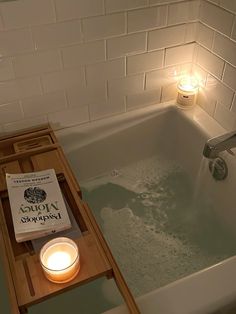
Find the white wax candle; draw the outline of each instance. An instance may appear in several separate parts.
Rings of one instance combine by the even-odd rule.
[[[78,247],[75,242],[68,238],[62,237],[51,240],[46,243],[43,247],[40,252],[40,261],[46,277],[51,281],[60,283],[67,282],[75,278],[80,268]]]

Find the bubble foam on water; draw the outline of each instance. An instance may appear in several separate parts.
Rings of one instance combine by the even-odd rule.
[[[215,262],[215,259],[204,257],[200,256],[198,250],[185,244],[179,239],[164,232],[156,230],[155,221],[149,221],[149,224],[144,223],[143,219],[134,215],[131,208],[123,208],[119,210],[115,210],[107,207],[102,209],[101,214],[104,223],[103,228],[105,237],[112,246],[113,253],[131,289],[136,296],[140,295],[157,288],[186,275],[186,272],[190,273],[209,264],[209,262]]]
[[[208,241],[209,227],[213,225],[210,215],[204,216],[208,209],[201,205],[197,210],[191,207],[191,198],[192,192],[189,180],[179,165],[174,162],[161,159],[157,157],[153,157],[105,174],[84,184],[89,193],[88,201],[94,197],[94,203],[97,210],[96,215],[106,238],[130,288],[136,296],[141,295],[194,272],[214,264],[224,258],[224,254],[210,254],[204,243]],[[215,242],[216,237],[213,233],[212,240],[208,245]],[[112,200],[107,198],[112,193]],[[116,206],[122,201],[122,205]],[[218,232],[216,227],[213,231]],[[205,214],[200,216],[199,212]],[[204,224],[201,219],[205,219]]]

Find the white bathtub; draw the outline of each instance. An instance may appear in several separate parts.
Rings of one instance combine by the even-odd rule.
[[[118,168],[136,160],[147,157],[157,151],[169,156],[179,162],[193,179],[196,179],[202,159],[202,150],[207,139],[227,132],[202,110],[198,107],[188,111],[183,111],[172,104],[168,104],[157,105],[104,120],[97,121],[90,125],[75,127],[58,131],[57,135],[79,181],[83,181],[91,177],[97,176],[108,170]],[[236,257],[232,257],[213,266],[191,275],[137,298],[137,302],[143,314],[176,314],[211,313],[232,304],[236,299]],[[233,232],[236,224],[236,211],[234,207],[236,203],[235,183],[236,177],[236,164],[235,157],[226,153],[221,154],[227,162],[229,173],[227,178],[222,182],[214,180],[208,172],[204,175],[204,182],[200,182],[207,188],[208,196],[214,201],[216,213]],[[125,307],[121,306],[108,311],[106,314],[128,313]]]

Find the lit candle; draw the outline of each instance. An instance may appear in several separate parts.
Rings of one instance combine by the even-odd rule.
[[[183,107],[185,108],[189,108],[193,106],[195,104],[196,100],[196,96],[198,91],[199,85],[199,84],[196,78],[191,76],[185,76],[179,81],[178,86],[178,92],[177,103]]]
[[[75,242],[68,238],[63,237],[59,237],[52,240],[46,243],[42,248],[40,252],[40,262],[44,271],[45,276],[52,282],[60,283],[64,283],[70,281],[75,278],[79,271],[80,267],[79,253],[77,245]]]

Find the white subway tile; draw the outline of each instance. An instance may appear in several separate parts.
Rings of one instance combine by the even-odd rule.
[[[219,2],[221,6],[225,8],[234,12],[235,14],[236,12],[236,4],[235,0],[220,0]]]
[[[205,86],[207,78],[207,76],[208,72],[198,65],[197,64],[193,64],[192,69],[192,73],[198,80],[199,84],[201,87]]]
[[[89,107],[90,111],[90,116],[91,120],[95,120],[103,118],[117,114],[123,113],[125,112],[125,108],[124,97],[120,96],[122,97],[117,97],[114,99],[110,99],[106,102],[97,102],[91,103]]]
[[[223,79],[223,82],[227,84],[230,87],[235,90],[236,90],[236,68],[226,63]]]
[[[127,97],[127,110],[132,110],[140,107],[144,107],[148,105],[155,104],[160,102],[161,90],[161,88],[157,88],[153,90],[147,90],[137,94],[129,95]]]
[[[71,109],[66,110],[48,114],[48,119],[54,130],[68,127],[75,125],[81,124],[89,121],[89,117],[88,106],[82,106]]]
[[[19,103],[17,102],[13,102],[11,103],[0,105],[0,113],[1,111],[0,118],[0,124],[4,124],[22,119],[23,118],[23,114]]]
[[[104,41],[96,41],[94,42],[86,43],[69,47],[63,48],[62,51],[63,60],[64,66],[65,68],[74,67],[78,66],[97,62],[106,60],[105,59],[105,46]]]
[[[213,117],[214,115],[216,104],[216,100],[209,97],[208,96],[204,89],[200,89],[197,96],[197,104],[211,116]]]
[[[85,105],[88,105],[92,103],[98,102],[102,102],[106,101],[106,91],[105,84],[104,82],[100,82],[96,85],[88,86],[84,87],[78,86],[70,88],[66,90],[67,95],[68,103],[70,107]]]
[[[182,63],[192,62],[194,54],[195,44],[185,44],[187,45],[177,46],[179,47],[168,48],[166,49],[165,64],[166,66],[173,65],[177,64]]]
[[[83,69],[77,69],[75,70],[66,70],[58,72],[54,72],[42,75],[42,80],[43,88],[45,93],[53,92],[59,90],[63,90],[70,87],[75,86],[85,86],[85,82],[84,71]]]
[[[215,38],[215,40],[213,46],[213,51],[219,55],[227,61],[231,63],[236,66],[236,43],[231,40],[228,38],[220,34],[216,33]]]
[[[219,78],[223,77],[222,76],[224,65],[224,61],[220,58],[215,55],[211,52],[204,48],[199,46],[198,48],[197,61],[198,64]]]
[[[144,33],[137,33],[139,34],[134,34],[120,37],[114,38],[107,40],[107,52],[108,58],[115,58],[123,56],[140,52],[144,52],[146,48],[146,34]]]
[[[176,26],[165,28],[160,29],[152,31],[149,32],[148,46],[148,50],[151,50],[158,49],[181,44],[184,42],[185,32],[185,25],[178,25],[180,26]]]
[[[127,95],[134,93],[137,93],[142,91],[144,87],[144,75],[142,74],[138,74],[140,75],[130,76],[125,78],[117,79],[112,80],[108,81],[108,93],[109,97]]]
[[[15,75],[11,59],[6,59],[2,58],[2,60],[0,57],[0,81],[3,81],[13,79],[15,78]]]
[[[57,71],[61,69],[61,63],[60,56],[59,52],[51,50],[51,51],[44,52],[31,54],[21,55],[17,56],[13,59],[13,63],[15,71],[17,77],[20,77],[31,76],[44,73],[44,72],[48,72]]]
[[[196,41],[197,34],[197,30],[198,26],[199,23],[195,22],[191,23],[189,23],[186,25],[185,38],[184,42],[187,43],[193,42]]]
[[[165,68],[163,69],[157,70],[146,73],[146,88],[147,90],[151,89],[158,88],[161,86],[167,85],[174,81],[178,80],[175,78],[173,68]]]
[[[210,49],[211,49],[213,41],[214,33],[214,31],[208,27],[201,23],[198,23],[197,34],[197,36],[196,41],[202,45]]]
[[[66,20],[91,16],[99,15],[103,14],[103,0],[55,0],[56,10],[58,20]]]
[[[212,27],[227,35],[230,35],[233,23],[234,16],[232,13],[228,12],[221,8],[204,0],[201,2],[200,13],[200,20],[211,27]]]
[[[122,11],[131,9],[140,8],[148,5],[148,0],[118,0],[120,1],[114,0],[105,0],[105,4],[106,12],[111,12]]]
[[[179,65],[161,69],[153,71],[146,73],[146,89],[152,89],[157,88],[160,86],[170,85],[172,83],[176,83],[182,76],[190,73],[191,71],[192,64],[190,62],[189,64]]]
[[[190,1],[178,3],[171,4],[169,5],[168,16],[168,25],[171,25],[175,24],[184,23],[191,21],[197,20],[199,13],[199,11],[200,1],[196,0],[192,1]]]
[[[41,94],[41,87],[39,78],[27,78],[25,79],[20,79],[7,81],[0,84],[0,103],[2,103],[23,98],[39,95]]]
[[[104,38],[108,37],[121,35],[125,33],[125,17],[124,13],[115,13],[117,14],[113,14],[89,18],[87,18],[82,21],[83,29],[84,36],[86,40],[91,40]]]
[[[128,12],[128,32],[134,32],[156,27],[161,27],[166,25],[167,11],[167,6],[160,6],[155,8],[155,7],[136,10],[135,10]]]
[[[121,59],[117,59],[96,64],[87,66],[87,81],[90,82],[98,82],[102,80],[112,79],[122,77],[126,76],[125,75],[125,62],[124,58],[119,58]]]
[[[35,45],[37,49],[46,49],[55,47],[59,47],[69,45],[76,43],[80,43],[82,39],[81,32],[80,21],[76,20],[72,20],[74,21],[70,21],[52,24],[38,26],[32,27],[32,32]]]
[[[3,56],[9,55],[13,55],[24,52],[28,52],[33,51],[34,47],[33,43],[29,29],[18,29],[20,30],[2,31],[0,33],[0,55]]]
[[[31,117],[38,116],[51,112],[63,110],[66,106],[66,100],[65,95],[63,91],[58,91],[60,92],[52,93],[40,96],[24,99],[21,102],[24,113],[24,116],[27,118]]]
[[[210,98],[216,100],[221,103],[227,108],[229,109],[232,103],[233,98],[234,94],[233,90],[229,88],[218,80],[213,77],[214,76],[209,75],[207,80],[206,87],[206,92]]]
[[[176,83],[173,83],[162,87],[162,91],[161,102],[171,101],[172,100],[176,100],[177,96],[177,88]]]
[[[223,105],[219,102],[217,102],[214,117],[223,127],[229,131],[232,131],[235,127],[236,116],[234,112],[230,111]]]
[[[55,22],[55,16],[54,11],[53,4],[52,0],[22,0],[20,1],[16,1],[1,3],[1,13],[3,18],[4,24],[7,29],[25,27],[30,25],[45,24]]]
[[[146,53],[133,56],[127,57],[127,74],[132,74],[149,71],[155,69],[160,68],[163,66],[164,56],[164,50],[160,50],[156,51],[148,52]]]
[[[2,125],[5,132],[14,132],[18,130],[26,129],[32,127],[36,127],[36,126],[44,124],[48,122],[47,117],[45,116],[39,116],[41,117],[36,117],[28,119],[22,119],[16,122],[14,122]]]

